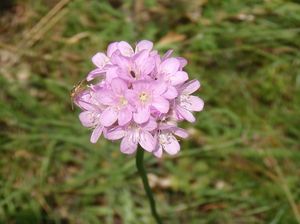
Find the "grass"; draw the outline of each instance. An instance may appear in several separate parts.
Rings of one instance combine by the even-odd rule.
[[[176,0],[102,1],[69,0],[51,1],[20,0],[9,10],[2,11],[0,15],[0,139],[0,223],[89,223],[128,224],[153,223],[148,203],[135,166],[135,159],[121,154],[116,143],[112,144],[103,139],[94,145],[89,142],[90,131],[82,128],[78,120],[78,110],[72,111],[69,97],[70,89],[93,68],[89,58],[98,51],[103,51],[109,42],[122,39],[132,43],[145,38],[155,41],[158,50],[162,52],[171,47],[178,54],[190,60],[187,69],[191,77],[199,79],[202,85],[199,95],[206,101],[205,110],[197,115],[197,122],[193,125],[183,124],[191,133],[191,139],[182,142],[182,152],[174,158],[165,156],[160,162],[148,154],[146,162],[159,210],[165,223],[201,223],[255,223],[284,224],[300,223],[300,140],[300,5],[298,1],[278,0],[266,1],[253,0],[195,1]]]

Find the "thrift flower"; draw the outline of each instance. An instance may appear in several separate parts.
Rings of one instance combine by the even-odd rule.
[[[155,50],[153,50],[153,43],[146,40],[142,40],[133,48],[126,41],[115,42],[110,44],[106,52],[98,52],[91,58],[95,68],[87,75],[86,80],[89,82],[84,91],[77,93],[73,100],[82,111],[78,116],[83,126],[88,128],[93,129],[90,141],[95,144],[101,135],[110,140],[121,140],[120,151],[126,154],[130,154],[134,153],[139,145],[145,150],[151,153],[157,157],[161,157],[164,152],[171,155],[177,154],[180,150],[180,145],[176,137],[184,138],[188,137],[187,132],[177,126],[180,121],[185,120],[189,122],[194,122],[195,118],[193,112],[202,110],[204,105],[203,101],[199,97],[192,94],[200,88],[200,83],[196,80],[188,81],[188,74],[183,70],[187,63],[186,59],[172,56],[173,51],[169,50],[162,56]]]

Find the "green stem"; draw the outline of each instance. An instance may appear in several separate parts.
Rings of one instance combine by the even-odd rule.
[[[154,199],[151,188],[150,187],[148,182],[147,173],[144,166],[143,162],[144,154],[144,150],[140,148],[138,148],[136,156],[136,165],[139,173],[142,179],[144,187],[144,191],[145,190],[151,207],[151,211],[153,216],[158,224],[162,224],[161,218],[159,216],[156,210],[155,200]]]

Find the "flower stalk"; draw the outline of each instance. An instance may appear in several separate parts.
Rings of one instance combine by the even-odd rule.
[[[161,218],[160,217],[157,212],[156,207],[156,206],[152,191],[149,185],[147,174],[146,170],[144,166],[144,151],[142,148],[138,148],[136,155],[136,164],[138,171],[143,183],[144,189],[146,193],[150,204],[151,210],[152,215],[156,221],[157,224],[162,224]]]

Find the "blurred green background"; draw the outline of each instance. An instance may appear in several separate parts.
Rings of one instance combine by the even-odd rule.
[[[191,134],[190,140],[181,141],[182,151],[175,157],[165,156],[161,161],[147,154],[146,164],[159,211],[165,223],[175,224],[228,223],[251,223],[287,224],[300,223],[300,2],[296,0],[207,0],[105,0],[0,0],[0,223],[74,223],[143,224],[154,223],[150,213],[149,205],[135,167],[135,159],[119,153],[119,143],[110,143],[102,138],[95,146],[89,142],[90,131],[82,127],[78,119],[79,110],[72,111],[69,94],[74,84],[83,78],[93,67],[90,59],[97,51],[104,51],[111,41],[125,40],[133,44],[138,40],[147,39],[154,41],[158,50],[162,53],[172,47],[176,54],[187,58],[190,62],[186,68],[192,78],[200,79],[202,86],[197,94],[205,100],[205,110],[197,115],[197,122],[193,125],[183,124]]]

